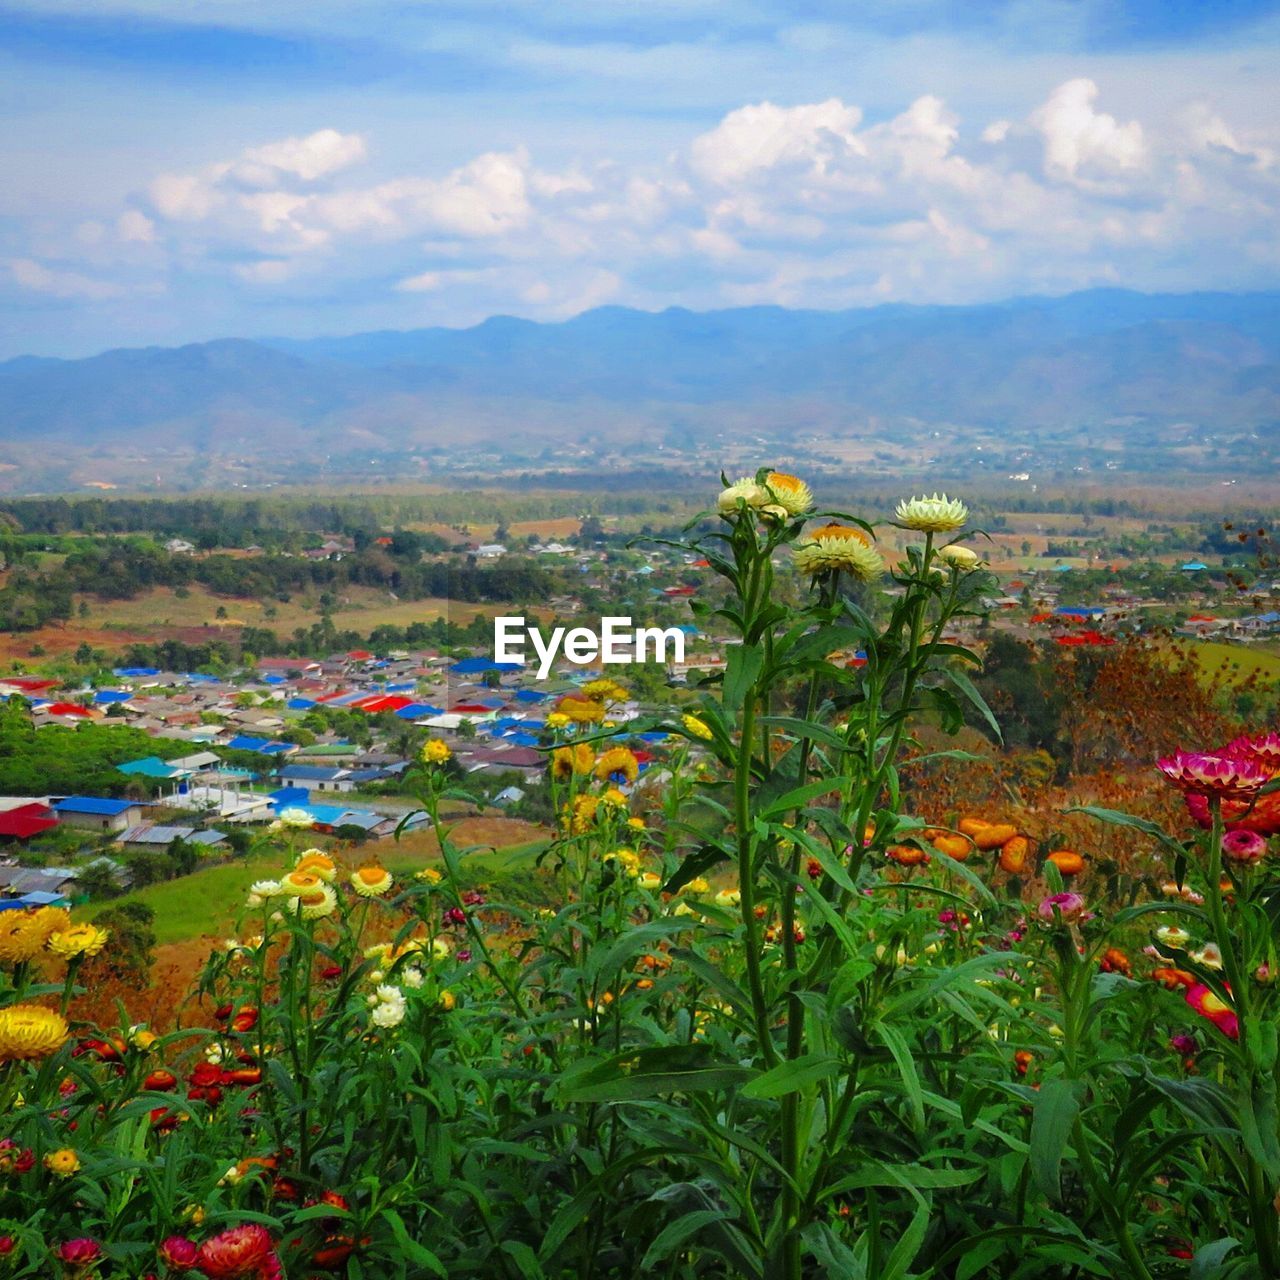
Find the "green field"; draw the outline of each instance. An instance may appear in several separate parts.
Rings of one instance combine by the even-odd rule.
[[[154,933],[158,944],[182,942],[202,937],[224,937],[235,933],[235,922],[251,884],[258,880],[277,878],[288,863],[277,853],[261,853],[215,865],[174,880],[152,885],[119,899],[102,904],[102,908],[133,902],[143,903],[155,911]],[[482,880],[489,875],[504,876],[530,867],[543,842],[531,841],[502,848],[467,859],[469,879]],[[436,857],[386,841],[368,849],[390,872],[401,877],[410,876]],[[343,854],[344,860],[352,862],[352,854]]]
[[[1214,679],[1225,678],[1230,685],[1238,685],[1254,677],[1267,684],[1280,682],[1280,655],[1274,647],[1248,646],[1218,641],[1203,641],[1190,640],[1177,642],[1179,646],[1192,654],[1205,677]]]

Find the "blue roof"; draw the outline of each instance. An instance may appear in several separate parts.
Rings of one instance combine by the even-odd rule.
[[[1054,612],[1058,615],[1063,616],[1087,618],[1105,615],[1105,609],[1101,607],[1070,606],[1057,608]]]
[[[336,775],[346,772],[344,769],[320,766],[298,765],[286,765],[280,772],[280,777],[285,780],[292,781],[308,780],[313,781],[328,781],[335,780]]]
[[[394,713],[399,718],[409,720],[443,714],[442,709],[429,704],[413,703],[400,709]]]
[[[114,668],[114,674],[125,677],[146,677],[160,675],[159,668],[139,667]]]
[[[287,677],[273,674],[260,677],[262,682],[274,685],[287,683]]]
[[[521,663],[502,663],[486,657],[473,657],[461,660],[450,667],[451,672],[459,674],[476,674],[492,670],[507,671],[517,671],[522,670],[525,664]]]
[[[1065,565],[1059,565],[1053,566],[1052,571],[1057,573],[1068,572],[1072,570],[1072,566],[1063,564]]]
[[[514,696],[517,701],[528,702],[540,702],[546,699],[550,695],[541,691],[529,689],[517,691]]]
[[[277,754],[291,751],[296,749],[295,744],[274,741],[243,735],[238,735],[228,742],[227,746],[232,749],[254,751],[263,754]]]
[[[307,811],[315,822],[331,825],[336,824],[349,810],[342,806],[322,805],[308,805],[300,806]]]
[[[133,694],[123,690],[104,689],[96,692],[94,702],[99,705],[125,703],[132,699]]]
[[[184,673],[184,678],[191,683],[221,683],[221,679],[215,675],[195,672],[197,673]]]
[[[67,902],[68,900],[65,894],[42,891],[30,891],[17,900],[19,904],[29,907],[48,906]]]
[[[640,740],[648,742],[660,742],[666,740],[669,735],[665,733],[653,731],[647,732],[637,735]]]
[[[389,683],[385,686],[386,693],[392,693],[409,691],[413,691],[416,687],[416,681],[405,681],[407,682]]]
[[[278,808],[306,805],[310,795],[307,788],[286,786],[270,793],[269,798],[274,806]]]
[[[286,704],[287,708],[291,710],[308,710],[316,705],[315,701],[304,697],[295,697],[288,700]]]
[[[55,804],[54,809],[58,812],[77,813],[101,816],[116,816],[135,806],[138,802],[125,799],[114,799],[98,797],[71,796]]]
[[[1180,565],[1182,571],[1198,571],[1205,570],[1209,567],[1205,563],[1197,561],[1191,561]]]
[[[539,740],[536,735],[525,732],[516,732],[505,735],[506,740],[526,747],[535,747],[539,745]]]

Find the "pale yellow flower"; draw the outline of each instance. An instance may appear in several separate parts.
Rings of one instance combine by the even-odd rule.
[[[884,571],[882,556],[868,544],[865,535],[858,530],[845,526],[830,524],[816,530],[795,545],[795,563],[798,570],[807,576],[814,577],[833,572],[842,572],[866,582],[874,580]]]
[[[685,713],[682,717],[682,724],[688,734],[694,737],[704,740],[712,740],[713,732],[706,723],[696,716]]]
[[[383,868],[373,864],[366,864],[352,873],[351,884],[358,895],[365,897],[380,897],[389,892],[393,884],[393,879],[390,873]]]
[[[939,557],[954,568],[962,572],[971,571],[981,563],[981,559],[977,552],[968,547],[956,544],[952,544],[939,549],[938,553]]]
[[[82,923],[53,934],[48,941],[48,949],[55,954],[68,959],[80,957],[95,956],[101,952],[110,935],[108,930],[86,923]]]
[[[896,510],[896,520],[901,526],[915,531],[941,533],[961,529],[968,519],[968,510],[963,502],[936,493],[929,497],[915,497],[900,502]]]
[[[744,503],[749,508],[760,508],[770,503],[771,499],[769,492],[752,478],[748,477],[739,480],[730,486],[723,488],[717,498],[717,505],[720,515],[727,519],[737,517]]]
[[[765,485],[773,500],[786,514],[794,517],[806,514],[813,507],[813,495],[808,485],[796,477],[785,473],[770,472],[765,479]]]

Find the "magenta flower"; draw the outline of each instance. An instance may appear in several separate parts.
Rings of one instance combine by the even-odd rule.
[[[1157,766],[1167,779],[1185,793],[1229,799],[1241,799],[1253,797],[1270,778],[1266,770],[1256,759],[1225,753],[1191,753],[1179,750],[1172,756],[1158,760]]]
[[[1222,847],[1225,856],[1232,861],[1240,863],[1255,863],[1265,855],[1267,848],[1266,840],[1255,832],[1238,828],[1224,835]]]
[[[195,1267],[200,1250],[195,1242],[183,1236],[174,1235],[165,1239],[158,1248],[158,1256],[166,1266],[176,1271],[187,1271]]]
[[[1193,1035],[1184,1032],[1175,1034],[1171,1039],[1170,1046],[1181,1055],[1186,1056],[1196,1053],[1197,1048],[1196,1040]]]
[[[103,1256],[100,1244],[92,1238],[84,1237],[70,1240],[60,1245],[57,1252],[61,1261],[73,1267],[86,1267],[98,1261]]]
[[[1061,892],[1047,897],[1040,902],[1037,909],[1038,918],[1047,923],[1073,923],[1083,918],[1085,914],[1085,902],[1081,895],[1071,892]]]
[[[1272,775],[1280,771],[1280,733],[1273,732],[1252,737],[1244,736],[1235,739],[1222,749],[1221,754],[1228,754],[1255,762]]]

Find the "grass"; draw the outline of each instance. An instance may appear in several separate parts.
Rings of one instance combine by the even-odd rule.
[[[289,858],[273,849],[204,868],[184,877],[146,887],[122,898],[101,904],[96,910],[131,902],[147,904],[155,913],[154,931],[159,945],[183,942],[202,937],[221,938],[235,933],[235,923],[250,886],[257,880],[277,878]],[[528,837],[539,829],[512,820],[476,818],[464,820],[455,836],[463,849],[472,844],[491,847],[493,851],[469,856],[465,862],[472,879],[482,880],[486,875],[510,873],[528,868],[545,841]],[[350,868],[374,857],[397,877],[407,877],[439,857],[432,832],[411,832],[403,841],[382,840],[359,848],[333,850],[335,858]]]
[[[1178,641],[1179,646],[1191,652],[1206,680],[1223,680],[1234,687],[1254,678],[1266,684],[1280,682],[1280,655],[1272,649],[1255,646],[1248,646],[1208,640],[1200,641]]]

